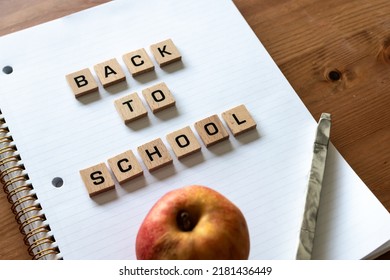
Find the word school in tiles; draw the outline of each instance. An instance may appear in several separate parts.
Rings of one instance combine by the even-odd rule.
[[[114,180],[105,162],[101,162],[93,166],[80,170],[80,174],[90,196],[93,196],[111,190],[115,188]],[[111,158],[107,159],[108,165],[118,183],[121,184],[144,174],[143,168],[132,150],[128,150]],[[147,170],[152,172],[173,162],[170,152],[160,137],[154,140],[137,147],[138,154]],[[175,155],[179,159],[201,151],[201,145],[189,125],[167,134],[166,139]],[[195,122],[194,127],[204,146],[208,147],[228,139],[229,135],[224,125],[218,115],[215,114],[207,118]],[[240,105],[220,114],[226,125],[234,136],[256,128],[256,123],[247,109],[244,105]],[[142,96],[153,113],[175,106],[175,99],[168,87],[163,81],[155,85],[142,90]],[[125,124],[146,116],[147,110],[138,94],[132,93],[113,101],[120,118]],[[127,79],[116,58],[94,65],[95,73],[104,88],[126,80]],[[67,75],[66,78],[76,98],[98,90],[98,86],[90,70],[86,68]],[[154,70],[154,65],[144,48],[122,55],[123,60],[128,70],[133,77]],[[181,55],[171,39],[151,45],[150,49],[156,61],[160,67],[181,60]]]

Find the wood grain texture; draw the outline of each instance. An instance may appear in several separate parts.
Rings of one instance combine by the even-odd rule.
[[[390,6],[387,0],[346,0],[342,1],[330,0],[234,0],[235,4],[280,68],[313,116],[318,119],[322,112],[332,113],[332,142],[352,167],[388,210],[390,210],[390,112],[390,41]],[[57,18],[105,2],[105,0],[95,1],[78,0],[73,1],[47,0],[2,0],[0,4],[0,36]],[[0,217],[0,259],[30,259],[5,196],[0,192],[0,209],[3,213]],[[389,252],[378,259],[390,259]]]
[[[163,167],[167,165],[172,164],[173,160],[167,148],[160,137],[156,139],[142,145],[137,148],[139,154],[142,159],[144,164],[150,172],[154,171]]]
[[[152,112],[155,113],[159,112],[175,105],[176,102],[174,97],[171,92],[167,86],[167,85],[163,82],[157,84],[150,87],[146,88],[142,91],[143,96]]]
[[[132,150],[128,150],[107,160],[111,170],[119,183],[121,184],[139,176],[143,175],[143,171],[141,166],[134,154]]]
[[[152,61],[144,48],[143,48],[125,54],[122,56],[123,60],[132,76],[134,77],[147,72],[155,70],[154,69],[154,65]]]
[[[90,69],[86,68],[66,75],[66,79],[76,98],[78,98],[86,94],[97,91],[98,90],[98,86],[94,78]]]
[[[108,87],[110,86],[126,80],[126,76],[117,60],[114,58],[107,61],[100,63],[96,64],[94,67],[95,72],[100,82],[103,86],[104,87]]]
[[[229,135],[219,116],[216,114],[201,120],[195,122],[194,126],[200,138],[205,146],[209,147],[216,144],[228,139]]]
[[[167,40],[153,44],[150,47],[151,52],[152,52],[155,59],[159,65],[161,67],[165,66],[174,62],[182,60],[181,59],[181,55],[179,51],[171,39],[167,39]]]
[[[115,184],[113,179],[106,164],[104,163],[99,163],[93,166],[80,170],[80,174],[85,186],[86,187],[90,197],[115,189]]]
[[[187,127],[177,130],[171,133],[167,134],[166,138],[172,149],[178,159],[182,159],[182,158],[193,154],[201,150],[201,146],[196,137],[189,125]]]
[[[226,124],[234,136],[236,136],[245,132],[252,129],[256,128],[257,125],[255,121],[247,109],[245,105],[240,105],[222,113],[222,117],[224,120]]]

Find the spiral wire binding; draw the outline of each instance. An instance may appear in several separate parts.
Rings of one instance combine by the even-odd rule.
[[[32,258],[37,260],[50,259],[60,259],[59,255],[60,251],[55,244],[55,238],[50,234],[51,230],[49,225],[46,222],[46,217],[42,212],[42,208],[38,201],[37,195],[34,192],[33,186],[28,182],[29,178],[21,161],[21,157],[17,153],[17,148],[13,144],[13,140],[5,121],[0,110],[0,182],[7,196],[8,201],[12,204],[11,208],[19,225],[19,230],[24,236],[24,242],[28,247],[28,251]]]

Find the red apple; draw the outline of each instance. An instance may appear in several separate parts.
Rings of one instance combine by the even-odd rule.
[[[216,191],[204,186],[193,185],[171,191],[166,194],[157,201],[145,218],[138,232],[136,240],[136,253],[137,259],[154,259],[158,260],[165,259],[219,259],[248,259],[250,247],[249,235],[246,221],[240,210],[228,199]]]

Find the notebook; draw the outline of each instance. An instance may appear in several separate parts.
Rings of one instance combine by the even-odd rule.
[[[207,1],[149,0],[145,1],[115,1],[0,38],[0,60],[3,71],[0,76],[1,92],[0,104],[1,114],[1,174],[4,187],[8,193],[31,253],[36,259],[135,259],[135,238],[142,221],[155,202],[168,191],[192,184],[205,185],[221,193],[238,206],[247,220],[251,243],[250,259],[294,259],[296,254],[316,125],[315,121],[232,2],[225,0]],[[390,215],[331,143],[328,157],[313,253],[314,259],[353,259],[372,258],[389,249]],[[108,165],[108,160],[131,149],[144,173],[124,183],[119,183]],[[91,196],[79,172],[101,163],[105,165],[114,182],[114,187]],[[167,140],[166,135],[188,126],[200,144],[200,150],[179,160]],[[171,162],[150,172],[137,148],[157,138],[171,156]],[[213,116],[220,120],[229,137],[207,148],[195,127],[195,123]],[[235,136],[222,117],[223,113],[242,105],[247,109],[256,127]],[[154,113],[141,92],[162,83],[167,86],[174,99],[174,104]],[[70,74],[88,68],[99,90],[76,97],[65,77]],[[115,106],[115,102],[134,93],[148,114],[126,124]],[[102,86],[94,66],[112,59],[116,60],[126,80],[106,87]],[[125,64],[124,55],[143,48],[153,65],[153,70],[133,76]],[[169,38],[180,53],[181,59],[161,67],[150,47]]]

